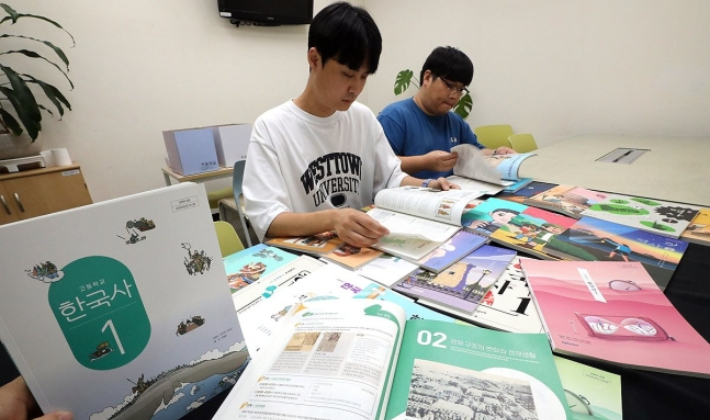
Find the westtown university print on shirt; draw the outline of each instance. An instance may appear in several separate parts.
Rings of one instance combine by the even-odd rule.
[[[356,197],[359,193],[361,177],[362,160],[357,154],[337,152],[324,155],[313,160],[301,176],[301,181],[306,195],[311,197],[316,208],[328,201],[335,207],[348,207],[348,196]]]

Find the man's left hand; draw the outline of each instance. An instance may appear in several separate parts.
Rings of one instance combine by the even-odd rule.
[[[450,182],[445,178],[441,177],[435,180],[434,180],[429,183],[429,188],[436,189],[444,190],[444,191],[452,189],[460,189],[460,186],[454,183]]]
[[[499,155],[514,154],[518,153],[513,149],[508,147],[503,146],[496,148],[493,153],[493,155]]]

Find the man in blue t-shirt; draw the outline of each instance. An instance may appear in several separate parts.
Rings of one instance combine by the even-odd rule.
[[[494,150],[486,148],[479,143],[470,126],[458,114],[450,112],[464,94],[468,92],[467,87],[473,78],[473,63],[462,51],[452,47],[436,47],[425,61],[420,74],[420,89],[414,97],[393,103],[384,108],[378,118],[395,153],[402,160],[401,169],[414,177],[434,179],[451,175],[458,155],[451,152],[451,148],[460,144],[471,144],[483,150],[486,155],[515,153],[513,149],[506,147],[500,147]]]

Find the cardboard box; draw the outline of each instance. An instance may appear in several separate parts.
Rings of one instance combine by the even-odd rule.
[[[206,128],[198,128],[179,130],[173,130],[163,131],[163,135],[168,155],[168,165],[174,171],[183,175],[191,175],[215,170],[219,169],[217,154],[215,144],[213,129],[210,127]]]
[[[252,128],[250,124],[232,124],[228,125],[223,125],[214,127],[214,135],[215,143],[219,165],[222,167],[232,167],[236,161],[242,160],[246,160],[247,152]]]

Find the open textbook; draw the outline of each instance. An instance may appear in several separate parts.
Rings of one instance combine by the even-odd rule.
[[[426,320],[407,320],[403,310],[392,302],[363,300],[306,302],[302,304],[249,365],[238,386],[230,394],[215,415],[214,419],[253,419],[374,420],[440,418],[490,418],[497,413],[505,413],[526,419],[562,420],[572,418],[547,340],[543,334],[512,334],[445,322]]]
[[[534,153],[511,154],[487,156],[479,149],[472,145],[467,144],[463,144],[451,148],[452,152],[457,152],[459,156],[453,169],[454,175],[466,178],[485,182],[506,187],[511,185],[521,180],[518,174],[518,170],[522,162],[526,159],[536,154]]]
[[[452,190],[444,191],[420,187],[408,186],[383,190],[376,195],[374,208],[366,212],[389,230],[390,234],[382,238],[374,247],[394,255],[413,260],[420,259],[453,236],[466,222],[466,215],[475,205],[474,200],[482,194],[475,191]]]
[[[226,276],[205,190],[202,184],[182,183],[177,185],[0,226],[0,243],[5,244],[0,259],[3,275],[0,285],[0,337],[42,410],[46,412],[61,409],[71,411],[77,420],[126,419],[177,419],[236,382],[248,359],[244,341],[225,280]]]

